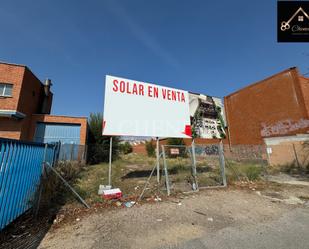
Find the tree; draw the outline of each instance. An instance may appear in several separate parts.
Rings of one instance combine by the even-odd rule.
[[[87,159],[88,163],[93,164],[103,162],[107,162],[109,159],[110,136],[102,136],[103,120],[103,115],[100,113],[91,113],[88,122],[88,128],[89,126],[88,134],[88,154]],[[118,158],[119,150],[119,137],[113,137],[112,150],[112,159],[114,160]]]
[[[147,154],[149,157],[153,157],[155,156],[155,152],[156,148],[152,140],[148,141],[146,141],[145,146],[147,153]]]

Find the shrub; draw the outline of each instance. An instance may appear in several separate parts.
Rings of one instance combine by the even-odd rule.
[[[154,141],[146,141],[145,146],[147,153],[148,156],[150,157],[154,157],[155,155],[155,149],[156,151],[155,146],[153,142]]]
[[[62,181],[50,168],[46,167],[45,173],[45,177],[43,178],[42,185],[42,189],[41,202],[40,207],[44,209],[47,206],[54,206],[61,205],[65,203],[69,197],[70,199],[75,197],[65,185]],[[82,170],[84,165],[77,162],[72,162],[66,161],[64,162],[58,162],[54,167],[55,170],[67,181],[72,185],[76,182],[79,177],[79,175]]]
[[[227,179],[229,183],[242,179],[244,177],[251,181],[259,180],[264,170],[263,166],[262,165],[243,163],[228,163],[226,169]]]
[[[89,128],[88,141],[88,145],[87,162],[91,164],[96,164],[102,162],[107,162],[109,159],[109,153],[110,137],[102,136],[103,118],[102,113],[91,113],[89,119],[88,124]],[[112,159],[114,160],[118,158],[119,146],[119,137],[113,137],[112,146]]]
[[[244,172],[247,177],[250,181],[258,180],[259,179],[263,169],[262,168],[261,166],[252,165],[248,165],[248,166],[244,168]]]
[[[131,144],[128,142],[123,143],[119,144],[119,148],[120,150],[123,154],[127,154],[132,153],[133,149]]]

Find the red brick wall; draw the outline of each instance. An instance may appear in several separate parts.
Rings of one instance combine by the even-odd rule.
[[[85,144],[87,136],[87,118],[82,118],[59,116],[45,115],[41,114],[42,106],[44,99],[44,87],[40,80],[26,67],[24,66],[2,63],[0,63],[0,82],[13,84],[13,92],[11,98],[0,98],[0,109],[11,110],[15,110],[23,113],[27,116],[23,119],[7,118],[0,117],[0,137],[24,140],[33,141],[33,137],[35,132],[36,123],[41,122],[79,124],[81,125],[80,144]],[[47,112],[50,113],[53,95],[51,92],[47,102]]]
[[[30,70],[26,68],[25,72],[22,86],[20,94],[20,98],[18,106],[18,110],[23,113],[26,114],[26,118],[24,118],[21,133],[21,140],[27,140],[29,137],[30,128],[31,124],[32,114],[40,114],[44,98],[44,91],[43,86],[41,82]],[[50,98],[52,98],[52,92]],[[52,103],[50,100],[50,106]]]
[[[22,125],[22,120],[16,120],[16,119],[0,117],[0,137],[14,139],[20,139],[21,132],[20,132]]]
[[[0,97],[0,109],[9,110],[17,110],[18,103],[20,91],[21,91],[22,83],[23,78],[25,69],[23,66],[20,66],[5,64],[0,63],[0,83],[6,83],[13,84],[12,95],[12,97]]]
[[[87,118],[85,117],[72,117],[62,116],[46,115],[40,114],[42,115],[32,115],[32,119],[28,138],[29,141],[33,141],[34,136],[37,122],[56,123],[81,124],[80,135],[80,142],[81,146],[86,144],[87,136]]]
[[[0,82],[13,84],[12,97],[0,97],[0,109],[9,110],[14,110],[22,113],[26,115],[25,119],[5,118],[0,117],[0,137],[13,138],[23,140],[27,140],[29,136],[28,132],[30,127],[32,114],[39,113],[41,108],[42,103],[44,96],[43,86],[41,82],[27,67],[19,65],[0,63]],[[52,92],[49,98],[49,109],[51,108],[52,100]]]
[[[296,68],[292,68],[284,71],[250,86],[244,88],[224,98],[225,110],[227,120],[229,128],[230,140],[231,144],[262,144],[263,142],[262,136],[263,124],[269,127],[273,127],[281,121],[289,120],[292,122],[297,122],[302,119],[307,119],[308,117],[304,102],[304,98],[300,86],[299,75]],[[305,132],[309,129],[301,129],[300,130],[288,131],[280,136]],[[272,134],[269,136],[275,136],[280,134]],[[273,129],[274,133],[276,133],[276,129]]]
[[[132,144],[133,153],[141,154],[143,155],[147,155],[147,152],[145,147],[146,145],[142,143],[141,144],[133,145]]]
[[[1,63],[0,64],[0,83],[6,83],[13,84],[12,93],[12,97],[0,97],[0,110],[13,110],[18,111],[18,105],[19,97],[22,85],[23,76],[24,76],[25,67]],[[20,139],[20,137],[22,126],[22,120],[20,120],[9,118],[0,117],[0,137],[15,139]]]

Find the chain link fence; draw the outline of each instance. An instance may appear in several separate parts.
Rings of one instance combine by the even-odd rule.
[[[225,165],[222,145],[218,144],[202,145],[198,144],[194,146],[195,148],[196,168],[197,174],[198,188],[204,188],[220,186],[226,186],[225,173]]]
[[[223,145],[226,170],[228,182],[232,182],[236,180],[246,181],[257,180],[261,177],[267,176],[268,161],[266,147],[265,145],[235,145],[231,146],[227,145]]]
[[[163,145],[162,148],[164,172],[164,176],[166,177],[166,185],[171,191],[178,192],[186,192],[195,191],[202,188],[218,187],[222,187],[226,186],[224,159],[222,145],[218,144],[210,145],[195,145],[193,142],[192,146],[172,145]]]

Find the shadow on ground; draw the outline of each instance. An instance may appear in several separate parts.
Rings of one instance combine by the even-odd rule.
[[[137,178],[142,178],[147,177],[151,174],[151,170],[134,170],[136,171],[132,171],[125,175],[121,177],[122,180],[126,179]],[[183,167],[174,167],[170,169],[168,169],[168,174],[170,175],[174,175],[182,172],[185,173],[190,173],[191,171],[191,167],[185,167],[181,166]],[[199,173],[203,173],[212,171],[212,168],[208,166],[200,167],[201,166],[197,167],[197,172]],[[157,173],[156,170],[153,172],[153,176],[156,176]]]
[[[0,249],[30,249],[37,248],[47,232],[50,228],[55,217],[58,211],[57,209],[51,210],[41,210],[38,215],[36,219],[31,209],[19,217],[0,232]]]

